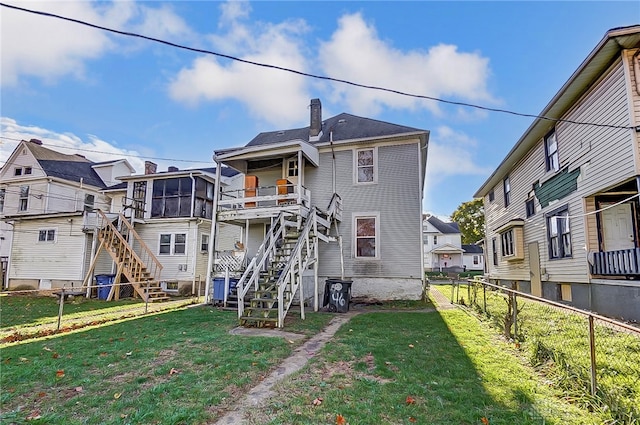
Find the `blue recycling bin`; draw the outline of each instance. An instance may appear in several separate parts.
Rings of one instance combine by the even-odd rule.
[[[224,301],[224,289],[225,277],[217,277],[213,279],[213,300],[221,302]],[[232,290],[236,288],[239,279],[229,277],[229,288],[227,293],[230,294]]]
[[[95,276],[96,284],[98,286],[97,291],[98,299],[107,300],[112,285],[115,277],[115,275],[111,274],[103,274]]]

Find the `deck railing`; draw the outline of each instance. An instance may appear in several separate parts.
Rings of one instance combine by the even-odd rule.
[[[262,207],[272,207],[280,205],[302,205],[308,208],[310,204],[310,199],[311,195],[309,190],[303,187],[300,193],[296,184],[287,184],[285,185],[265,186],[226,191],[221,193],[219,204],[220,210],[239,209]]]
[[[631,249],[597,252],[593,253],[593,262],[591,265],[591,274],[605,276],[640,276],[640,248],[631,248]]]

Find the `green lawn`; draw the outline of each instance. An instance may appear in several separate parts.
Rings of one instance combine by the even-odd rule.
[[[36,324],[57,321],[59,309],[59,305],[57,301],[57,297],[27,296],[0,296],[0,328],[4,328],[27,324],[31,325]],[[77,297],[73,300],[65,302],[64,309],[64,315],[107,309],[125,305],[145,304],[139,299],[130,298],[117,301],[108,301],[93,299],[86,299],[81,297]]]
[[[595,424],[603,422],[598,414],[590,414],[567,402],[515,356],[512,347],[498,339],[490,329],[462,311],[429,312],[422,303],[400,303],[396,312],[372,311],[356,316],[321,350],[301,372],[293,375],[277,386],[277,393],[264,408],[252,412],[249,419],[254,424],[335,424],[339,414],[350,424],[387,424],[410,423],[435,424]],[[0,399],[1,423],[58,424],[202,424],[215,422],[249,389],[265,377],[301,343],[279,338],[232,336],[227,332],[237,325],[237,313],[206,306],[200,306],[151,315],[67,334],[5,346],[1,353],[1,388]],[[335,314],[307,313],[307,320],[301,321],[294,310],[287,321],[286,330],[312,335],[324,327]]]
[[[510,345],[500,340],[474,318],[459,310],[450,310],[439,313],[398,312],[394,313],[373,313],[357,316],[337,333],[334,341],[299,374],[291,377],[277,386],[278,393],[265,408],[252,412],[250,424],[325,424],[340,423],[339,415],[350,424],[484,424],[574,424],[600,424],[601,418],[563,400],[561,394],[551,389],[534,371],[519,360]]]

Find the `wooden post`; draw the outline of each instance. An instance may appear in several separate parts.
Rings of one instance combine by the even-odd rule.
[[[486,295],[486,284],[485,286],[483,282],[483,307],[484,313],[486,316],[487,312]]]
[[[148,305],[150,296],[149,292],[150,286],[150,281],[147,281],[147,288],[145,300],[145,314],[149,313],[148,312]]]
[[[518,332],[517,319],[517,297],[515,293],[512,293],[513,307],[513,316],[514,336],[514,340],[517,339]]]
[[[590,351],[591,373],[591,395],[594,396],[596,395],[597,386],[596,369],[596,363],[595,340],[594,323],[594,319],[593,315],[588,315],[589,323],[589,339]]]
[[[60,330],[62,314],[63,314],[63,310],[65,294],[65,289],[63,286],[60,297],[58,319],[57,324],[57,328],[58,332]]]

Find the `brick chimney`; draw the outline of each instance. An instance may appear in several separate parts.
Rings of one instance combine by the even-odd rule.
[[[144,166],[144,174],[146,175],[151,174],[155,174],[157,170],[157,164],[153,162],[149,161],[145,161]]]
[[[318,140],[321,134],[322,126],[322,109],[320,99],[312,99],[310,107],[310,125],[309,136],[310,140]]]
[[[179,168],[174,166],[169,166],[168,168],[168,172],[175,172],[179,171]]]
[[[41,140],[33,138],[29,140],[31,141],[30,142],[38,145],[42,145],[43,144]]]

